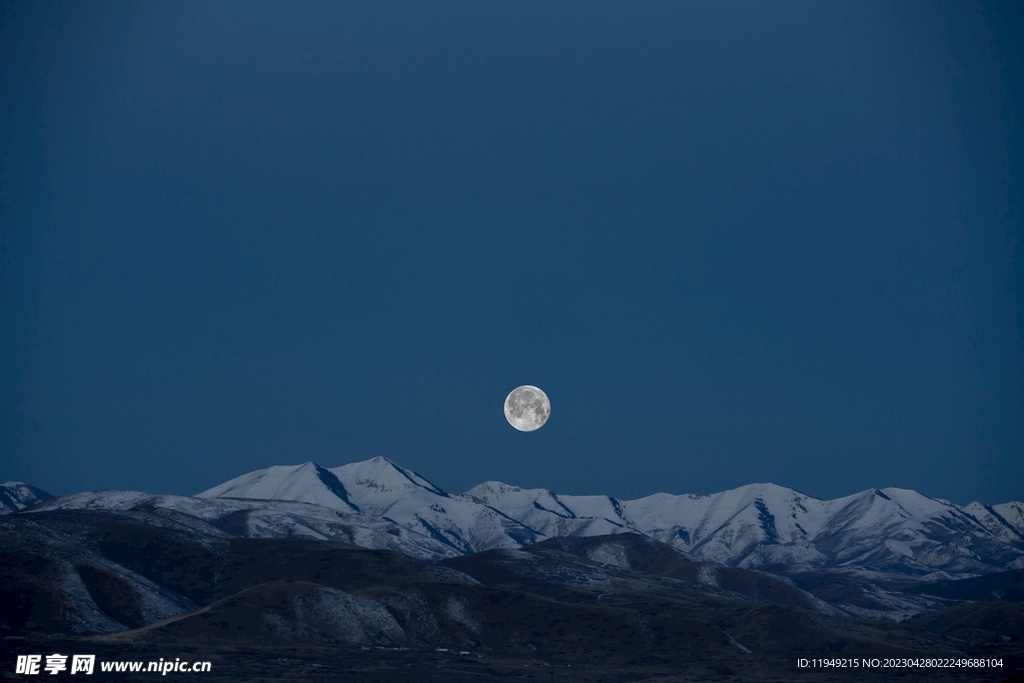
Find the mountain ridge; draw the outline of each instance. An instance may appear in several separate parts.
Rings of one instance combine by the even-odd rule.
[[[486,481],[462,493],[448,493],[425,478],[382,457],[332,468],[307,463],[296,468],[319,468],[335,476],[345,493],[347,502],[365,514],[378,517],[438,539],[463,554],[498,548],[513,548],[556,537],[602,535],[634,531],[716,564],[750,568],[777,564],[855,567],[920,575],[941,571],[954,575],[974,575],[1024,565],[1024,505],[1014,502],[991,506],[978,503],[962,506],[897,487],[875,488],[827,501],[772,483],[757,483],[707,495],[657,493],[631,501],[602,495],[561,495],[546,489],[527,489],[497,481]],[[262,481],[268,476],[297,478],[279,467],[249,473],[196,495],[201,498],[224,496],[226,491],[247,499],[266,496]],[[278,482],[274,491],[290,491],[304,500],[323,498],[324,491],[312,492],[289,480]]]
[[[741,568],[847,569],[935,578],[968,577],[1024,567],[1024,503],[961,506],[907,489],[875,488],[827,501],[773,483],[755,483],[709,495],[657,493],[630,501],[602,495],[562,495],[546,489],[527,489],[497,481],[485,481],[462,493],[449,493],[419,474],[382,457],[329,468],[310,462],[297,465],[275,466],[243,474],[191,497],[192,501],[237,500],[233,523],[251,525],[250,534],[277,536],[295,534],[331,538],[343,517],[347,538],[355,526],[369,529],[361,533],[378,545],[384,529],[404,528],[403,546],[409,552],[437,557],[463,555],[494,549],[516,549],[555,537],[586,537],[631,532],[659,541],[711,564]],[[65,496],[38,504],[39,510],[112,505],[117,496],[110,493]],[[277,509],[287,502],[332,510],[342,518],[325,522],[320,514]],[[176,497],[159,505],[188,508],[190,497]]]
[[[52,495],[40,489],[21,482],[8,481],[0,486],[0,514],[20,510],[53,497]]]

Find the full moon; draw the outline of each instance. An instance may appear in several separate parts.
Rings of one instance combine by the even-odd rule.
[[[536,386],[524,385],[513,390],[506,399],[504,405],[504,412],[507,420],[517,430],[527,432],[535,431],[544,425],[550,416],[551,409],[550,402],[546,394]]]

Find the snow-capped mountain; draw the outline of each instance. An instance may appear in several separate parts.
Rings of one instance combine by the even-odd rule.
[[[605,496],[561,496],[544,489],[523,489],[498,482],[485,482],[462,494],[448,494],[419,475],[380,457],[331,469],[309,463],[292,467],[274,467],[244,475],[198,495],[203,498],[227,497],[304,501],[388,521],[436,540],[461,553],[518,547],[552,537],[600,535],[630,531],[643,534],[713,563],[748,568],[777,566],[846,567],[926,575],[940,570],[952,574],[975,574],[1024,565],[1024,506],[1017,502],[987,507],[976,503],[963,507],[904,489],[875,489],[826,502],[774,484],[754,484],[707,496],[657,494],[628,502]]]
[[[1024,503],[1014,502],[991,506],[974,502],[964,507],[964,511],[979,522],[994,534],[1011,542],[1024,540]]]
[[[359,513],[359,508],[351,503],[344,486],[331,471],[313,463],[308,462],[297,466],[277,466],[245,474],[199,494],[199,498],[241,498],[290,501],[308,503],[346,512]]]
[[[32,607],[20,623],[78,635],[113,633],[219,607],[217,592],[243,589],[255,580],[273,599],[272,604],[306,604],[304,589],[328,576],[377,587],[391,585],[390,569],[370,577],[366,567],[420,567],[416,578],[450,586],[497,586],[556,600],[567,590],[582,591],[598,602],[621,594],[691,600],[710,594],[721,600],[793,606],[837,618],[854,617],[899,622],[927,612],[956,607],[959,600],[1007,600],[1024,564],[1024,504],[959,506],[902,489],[874,489],[827,502],[773,484],[754,484],[707,496],[657,494],[634,501],[604,496],[561,496],[549,491],[486,481],[463,494],[450,494],[421,476],[382,457],[328,469],[312,463],[274,467],[246,474],[192,497],[128,491],[98,491],[61,496],[0,516],[0,544],[20,595],[45,597],[19,600]],[[423,609],[417,587],[401,613]],[[395,606],[393,593],[384,589],[381,604]],[[1001,620],[989,631],[1004,633]],[[246,585],[231,583],[244,574]],[[0,631],[11,626],[0,618]]]
[[[461,554],[494,548],[519,547],[541,540],[532,529],[492,508],[463,496],[451,496],[419,475],[379,457],[327,470],[313,463],[289,467],[273,467],[247,474],[198,494],[199,498],[236,498],[302,501],[342,511],[357,512],[365,516],[396,524],[441,543]]]
[[[925,574],[938,570],[956,573],[979,573],[1008,567],[1024,558],[1024,525],[1019,502],[985,508],[977,503],[962,507],[902,489],[871,490],[826,502],[774,484],[754,484],[707,496],[657,494],[633,501],[621,501],[603,496],[558,496],[544,489],[525,490],[489,481],[470,490],[466,495],[520,520],[545,535],[590,535],[590,529],[601,520],[623,530],[636,531],[717,564],[745,567],[780,565],[845,566]]]
[[[0,514],[22,509],[53,497],[44,491],[20,482],[13,482],[9,481],[0,486]]]

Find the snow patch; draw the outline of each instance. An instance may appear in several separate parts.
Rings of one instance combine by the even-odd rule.
[[[301,595],[296,597],[293,604],[296,628],[292,631],[297,640],[312,638],[337,640],[348,644],[373,645],[393,645],[405,641],[405,633],[390,612],[378,602],[342,591],[321,587],[311,596]]]
[[[746,647],[740,643],[730,634],[726,632],[726,635],[731,645],[744,654],[751,654],[751,650]]]
[[[714,587],[718,587],[716,572],[715,567],[707,564],[702,564],[698,573],[698,584]]]
[[[599,564],[630,570],[631,566],[625,549],[621,543],[606,543],[590,550],[587,554],[588,559]]]
[[[475,634],[479,634],[481,630],[480,624],[471,615],[464,599],[459,596],[453,595],[448,598],[446,605],[446,611],[449,617],[454,621],[465,627]]]
[[[891,551],[897,554],[912,558],[914,557],[914,552],[907,544],[896,540],[890,539],[885,542],[886,547]]]

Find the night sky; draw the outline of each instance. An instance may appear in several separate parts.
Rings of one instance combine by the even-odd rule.
[[[1019,2],[374,3],[12,3],[2,9],[0,103],[3,149],[0,197],[0,480],[22,480],[55,494],[113,487],[189,495],[256,468],[309,461],[332,467],[381,454],[453,492],[489,479],[574,494],[710,493],[754,482],[774,482],[824,499],[892,485],[959,502],[1024,500],[1024,373],[1022,257],[1024,26]],[[522,383],[540,386],[553,401],[550,422],[533,434],[512,430],[501,412],[506,394]]]

